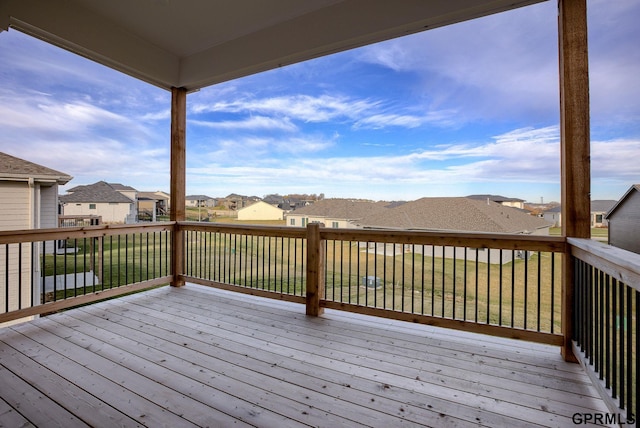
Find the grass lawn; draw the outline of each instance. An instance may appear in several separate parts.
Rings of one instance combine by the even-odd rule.
[[[608,228],[591,228],[591,239],[592,239],[604,242],[608,242]],[[549,232],[551,236],[561,236],[561,228],[550,228],[550,232]]]

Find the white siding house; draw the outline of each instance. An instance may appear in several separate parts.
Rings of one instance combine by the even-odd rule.
[[[70,181],[72,177],[64,173],[0,152],[0,230],[19,230],[57,227],[58,187]],[[16,310],[20,305],[29,306],[33,296],[39,296],[40,276],[40,263],[31,263],[40,254],[40,243],[29,245],[12,245],[0,247],[0,259],[6,268],[0,269],[0,283],[14,290],[20,290],[20,293],[9,293],[8,304],[10,310]],[[0,293],[0,313],[4,312],[7,302],[4,293]],[[9,255],[7,262],[7,251]]]
[[[102,223],[122,224],[123,223],[135,223],[137,216],[137,191],[131,187],[113,183],[108,183],[102,181],[89,185],[78,186],[68,190],[68,194],[60,197],[63,207],[63,214],[66,216],[96,216],[101,217]]]

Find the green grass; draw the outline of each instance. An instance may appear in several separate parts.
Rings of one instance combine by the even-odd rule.
[[[601,241],[607,242],[608,238],[608,228],[591,228],[591,239],[595,239]],[[556,227],[554,228],[550,228],[549,233],[552,236],[561,236],[561,228]]]
[[[91,271],[100,278],[97,285],[92,283],[85,287],[71,291],[74,295],[83,294],[143,281],[167,275],[169,270],[168,262],[170,255],[168,251],[168,234],[158,232],[149,234],[137,234],[120,237],[116,236],[97,239],[67,240],[67,247],[75,249],[75,252],[64,254],[45,254],[44,259],[44,275],[49,276],[87,272]]]
[[[560,275],[561,257],[556,255],[552,272],[550,253],[533,254],[526,262],[520,259],[502,265],[468,261],[461,260],[424,256],[418,253],[405,253],[394,256],[369,253],[354,243],[337,241],[328,243],[326,257],[326,299],[407,312],[419,313],[442,317],[472,320],[544,331],[560,331]],[[268,239],[204,233],[190,243],[187,273],[207,279],[273,291],[304,295],[305,291],[303,251],[299,245],[297,254],[293,254],[293,245],[278,238]],[[378,276],[384,283],[384,289],[370,290],[359,285],[363,276]],[[538,272],[538,256],[542,260]],[[541,285],[538,299],[538,279]]]

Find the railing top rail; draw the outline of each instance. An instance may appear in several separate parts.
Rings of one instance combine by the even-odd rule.
[[[640,292],[640,255],[620,248],[604,244],[600,242],[588,239],[568,238],[567,241],[570,246],[571,254],[575,257],[588,263],[607,274],[613,278],[624,283]]]
[[[163,222],[161,223],[123,225],[107,225],[59,228],[36,229],[26,230],[0,231],[0,245],[18,243],[33,242],[49,240],[56,240],[77,239],[115,235],[137,233],[142,233],[173,230],[175,222]]]
[[[566,238],[553,236],[496,234],[484,233],[414,231],[385,229],[383,230],[353,229],[330,229],[322,228],[320,233],[323,239],[382,242],[408,244],[484,248],[516,249],[520,250],[566,252]]]
[[[239,234],[280,237],[301,238],[306,238],[306,228],[279,226],[249,225],[243,225],[223,223],[205,222],[178,222],[178,227],[183,230],[188,230],[210,232],[230,233]]]

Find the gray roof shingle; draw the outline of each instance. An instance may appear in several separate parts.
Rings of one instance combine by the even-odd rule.
[[[461,197],[441,197],[437,198],[424,198],[401,205],[395,208],[370,214],[357,223],[365,227],[395,228],[404,229],[466,231],[497,233],[529,233],[535,230],[550,226],[548,222],[540,218],[532,216],[514,208],[506,207],[494,202],[477,200]]]
[[[65,184],[71,180],[71,176],[62,172],[22,159],[0,152],[0,178],[8,179],[15,178],[29,178],[54,180],[59,184]]]
[[[124,190],[136,190],[128,186],[124,186],[119,184],[114,185],[101,181],[93,184],[77,186],[72,189],[69,189],[67,195],[60,196],[60,201],[64,203],[69,203],[73,202],[80,203],[131,203],[135,202],[115,189],[117,188]]]
[[[388,209],[384,207],[389,203],[383,202],[358,201],[347,199],[322,199],[310,205],[299,208],[292,212],[292,214],[299,215],[305,215],[320,216],[328,218],[338,219],[355,220],[360,219],[372,213]]]

